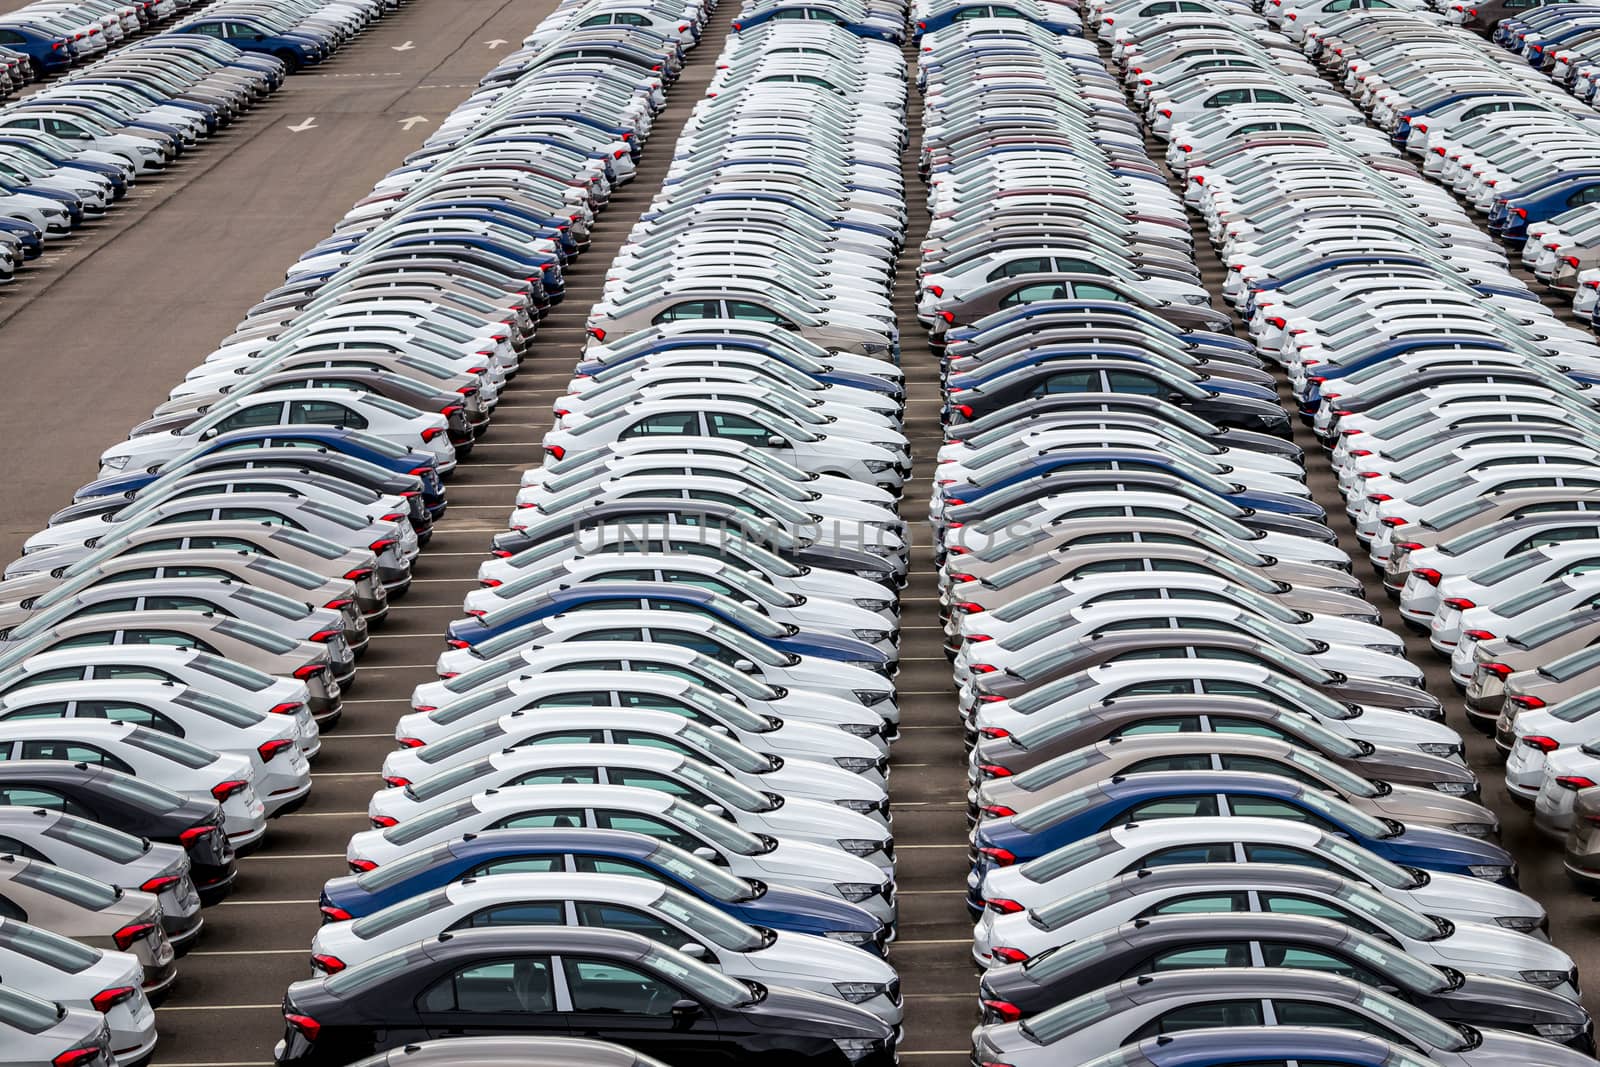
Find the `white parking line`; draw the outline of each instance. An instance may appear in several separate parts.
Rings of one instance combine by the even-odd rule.
[[[282,1006],[281,1002],[269,1004],[209,1005],[165,1005],[155,1009],[158,1013],[163,1012],[190,1011],[220,1011],[243,1010],[280,1010]]]
[[[226,957],[272,955],[309,955],[309,949],[258,949],[256,950],[217,950],[211,951],[197,950],[187,953],[185,958],[204,957]]]
[[[277,861],[290,860],[336,859],[346,859],[345,853],[304,853],[282,854],[258,853],[237,858],[241,862],[257,862],[269,860]]]
[[[227,900],[220,902],[217,906],[221,907],[262,906],[302,906],[319,904],[319,900]],[[190,952],[191,956],[200,953]]]

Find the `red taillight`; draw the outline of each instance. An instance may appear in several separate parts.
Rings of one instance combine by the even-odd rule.
[[[458,639],[447,639],[446,643],[447,647],[454,649],[461,650],[467,649],[471,647],[470,643],[466,641]]]
[[[210,791],[214,798],[219,802],[223,802],[247,788],[249,784],[246,780],[225,780],[212,787]]]
[[[1441,572],[1432,568],[1415,568],[1411,573],[1415,576],[1426,582],[1430,585],[1436,586],[1443,577]]]
[[[985,999],[981,1001],[982,1006],[997,1014],[1003,1022],[1013,1022],[1022,1018],[1022,1011],[1010,1002]]]
[[[280,753],[295,747],[295,741],[288,739],[277,739],[260,744],[257,750],[263,762],[270,762]]]
[[[419,434],[423,442],[429,442],[446,432],[445,429],[436,427],[429,427],[422,430]]]
[[[964,614],[974,614],[983,612],[984,608],[979,604],[972,602],[959,602],[951,606],[952,610],[960,612]]]
[[[349,605],[354,603],[353,598],[337,598],[326,603],[325,608],[333,610],[340,610]]]
[[[348,921],[354,917],[346,910],[335,906],[327,905],[322,905],[319,909],[322,915],[329,921]]]
[[[1522,738],[1521,743],[1542,752],[1547,753],[1553,751],[1559,747],[1559,743],[1551,737],[1540,735],[1531,735]]]
[[[348,860],[348,867],[355,873],[364,873],[375,869],[378,865],[373,861],[365,859]]]
[[[398,824],[398,820],[389,816],[374,816],[369,818],[373,827],[379,829],[389,828]]]
[[[411,785],[410,779],[400,776],[384,776],[384,781],[387,786],[391,788],[401,788]]]
[[[159,876],[149,879],[140,885],[140,891],[148,893],[156,894],[174,886],[181,880],[180,876],[170,876]]]
[[[311,961],[313,968],[330,974],[345,970],[346,964],[336,956],[325,954],[312,954]]]
[[[97,1046],[81,1048],[75,1048],[62,1053],[54,1057],[51,1062],[52,1067],[78,1067],[91,1063],[100,1056],[102,1050]],[[59,44],[51,46],[54,51],[60,48]]]
[[[1013,772],[1008,768],[1001,765],[984,763],[979,765],[977,769],[988,778],[1002,778],[1011,777]]]
[[[284,1018],[288,1026],[300,1034],[308,1041],[315,1041],[320,1033],[321,1024],[311,1017],[293,1013],[286,1012]]]
[[[932,293],[937,297],[942,297],[945,291],[943,287],[938,285],[930,285],[927,290]]]
[[[306,680],[322,672],[327,668],[322,664],[309,664],[295,669],[292,673],[295,678],[301,680]]]
[[[1509,676],[1512,672],[1512,668],[1508,665],[1496,662],[1491,662],[1478,665],[1480,669],[1499,678],[1503,679]]]
[[[993,958],[1008,963],[1023,963],[1030,957],[1027,953],[1014,947],[1003,946],[992,949]]]
[[[377,539],[369,545],[369,550],[375,553],[380,553],[386,549],[399,543],[398,538],[387,537]]]
[[[498,579],[490,578],[488,579],[480,579],[480,586],[484,588],[498,588],[504,583]]]
[[[1397,516],[1381,517],[1379,523],[1392,529],[1407,525],[1410,520]],[[1413,548],[1418,548],[1423,547],[1419,544],[1413,544]],[[1403,544],[1412,544],[1408,542]]]
[[[137,991],[135,987],[129,986],[124,986],[105,989],[91,997],[91,1004],[95,1009],[103,1014],[108,1012],[115,1006],[128,1000],[134,996]]]
[[[217,828],[213,826],[205,825],[193,827],[182,832],[179,836],[180,843],[187,849],[193,848],[207,835]]]
[[[981,811],[990,816],[996,818],[1005,818],[1010,817],[1016,814],[1015,810],[1005,805],[985,805],[981,807]]]
[[[1494,634],[1488,630],[1463,630],[1462,636],[1471,638],[1475,641],[1494,641]]]
[[[1467,598],[1457,597],[1450,597],[1443,600],[1444,605],[1461,610],[1465,610],[1476,606],[1475,601]]]
[[[1558,786],[1575,791],[1594,787],[1596,783],[1591,779],[1584,776],[1558,776],[1555,780]]]
[[[411,737],[401,737],[397,739],[399,746],[406,749],[412,749],[424,747],[425,742],[419,739]]]
[[[305,706],[299,702],[283,702],[273,706],[269,711],[269,714],[290,715],[296,715]]]
[[[1515,705],[1524,710],[1535,710],[1543,708],[1547,706],[1545,701],[1540,698],[1527,696],[1510,697],[1510,702]]]
[[[1011,736],[1009,731],[1002,727],[982,727],[978,732],[981,737],[992,739],[998,739],[1007,738]]]
[[[119,950],[127,951],[138,941],[157,928],[153,923],[144,922],[126,925],[113,933],[113,939]]]
[[[984,847],[977,850],[979,854],[989,859],[997,866],[1009,866],[1015,863],[1016,859],[1015,854],[1004,848]]]
[[[545,446],[545,452],[549,455],[553,456],[558,461],[564,459],[565,451],[564,447],[557,445]]]
[[[312,634],[308,639],[313,642],[320,643],[325,643],[342,634],[342,630],[330,628],[320,630]]]
[[[1026,910],[1024,906],[1014,900],[1006,898],[985,898],[986,908],[999,914],[1015,914]]]
[[[989,664],[973,664],[970,668],[971,672],[975,674],[986,674],[995,672],[999,669]]]
[[[949,325],[953,325],[955,321],[953,312],[942,310],[937,313],[939,318],[940,318]]]
[[[588,327],[587,332],[590,336],[599,341],[603,342],[606,336],[606,332],[603,328],[595,327]]]

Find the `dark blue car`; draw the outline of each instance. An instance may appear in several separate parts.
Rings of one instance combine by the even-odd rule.
[[[1069,21],[1042,16],[1036,17],[1006,3],[967,2],[951,4],[941,7],[936,12],[917,22],[913,40],[920,40],[925,33],[942,29],[959,21],[977,18],[1011,18],[1024,19],[1060,36],[1083,37],[1082,24],[1076,20]]]
[[[769,885],[736,877],[687,852],[643,834],[613,829],[491,829],[407,856],[369,872],[331,879],[324,885],[319,901],[324,923],[354,919],[454,882],[491,873],[576,872],[634,875],[676,887],[746,923],[760,927],[825,936],[881,953],[888,931],[878,919],[858,905],[813,891]]]
[[[29,57],[35,77],[68,69],[72,65],[75,54],[68,39],[37,26],[13,23],[0,26],[0,46],[23,54]]]
[[[1494,843],[1447,830],[1406,824],[1369,815],[1311,786],[1275,775],[1240,772],[1173,771],[1121,776],[1061,795],[1015,815],[980,823],[975,832],[971,860],[979,878],[992,868],[1031,860],[1109,828],[1159,818],[1199,818],[1235,815],[1291,819],[1318,827],[1346,839],[1395,864],[1439,872],[1483,877],[1515,888],[1517,866],[1508,851]]]
[[[304,425],[250,428],[227,432],[206,440],[170,462],[168,466],[177,465],[195,457],[226,449],[238,451],[250,448],[295,447],[330,450],[364,460],[387,470],[415,475],[422,479],[424,504],[435,518],[445,510],[446,503],[443,483],[433,454],[412,452],[369,434],[340,428]],[[103,477],[80,487],[73,499],[109,494],[130,493],[155,480],[160,475],[139,471]]]
[[[1186,466],[1178,457],[1167,457],[1152,451],[1105,449],[1076,449],[1042,454],[1017,465],[987,484],[979,485],[962,484],[955,487],[959,499],[946,499],[947,505],[975,504],[994,494],[1015,485],[1030,483],[1050,473],[1080,470],[1151,470],[1172,475],[1211,492],[1233,504],[1256,511],[1319,518],[1326,512],[1312,500],[1289,494],[1252,489]]]
[[[1572,208],[1600,201],[1600,169],[1592,168],[1566,171],[1495,199],[1488,216],[1489,231],[1514,245],[1526,241],[1528,224],[1547,220]]]
[[[762,7],[733,21],[731,25],[735,32],[751,29],[773,19],[807,20],[823,22],[840,26],[857,36],[887,41],[898,44],[903,40],[903,29],[898,20],[891,21],[885,18],[875,22],[857,22],[849,19],[828,3],[807,3],[795,0]]]
[[[276,31],[265,25],[237,17],[198,18],[168,32],[179,34],[194,34],[221,40],[243,51],[270,55],[282,62],[290,72],[320,62],[327,50],[322,43],[307,35]]]
[[[680,584],[645,582],[600,582],[553,590],[518,599],[495,612],[456,620],[448,626],[447,643],[456,648],[467,648],[505,632],[572,610],[619,610],[656,609],[698,613],[709,616],[780,651],[852,663],[881,672],[889,668],[890,658],[871,644],[850,638],[804,633],[792,625],[778,623],[710,590]]]
[[[1082,1067],[1272,1067],[1293,1063],[1317,1067],[1420,1067],[1421,1062],[1415,1054],[1382,1038],[1344,1029],[1277,1026],[1193,1030],[1145,1038],[1137,1044],[1084,1063]]]

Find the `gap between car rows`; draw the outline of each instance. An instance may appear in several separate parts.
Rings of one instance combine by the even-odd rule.
[[[1482,783],[1483,801],[1502,819],[1501,843],[1513,853],[1520,867],[1520,889],[1540,902],[1549,911],[1551,940],[1574,959],[1583,975],[1594,975],[1600,967],[1600,918],[1589,898],[1575,891],[1564,873],[1560,848],[1535,828],[1531,811],[1513,802],[1504,785],[1504,766],[1492,739],[1476,731],[1467,719],[1461,697],[1451,681],[1447,663],[1434,653],[1427,638],[1407,626],[1370,565],[1349,519],[1327,454],[1305,423],[1295,417],[1293,440],[1305,451],[1306,482],[1316,500],[1327,512],[1327,524],[1339,538],[1339,545],[1356,563],[1355,576],[1361,581],[1366,598],[1382,612],[1382,626],[1403,639],[1406,657],[1423,670],[1427,690],[1444,702],[1448,722],[1465,740],[1467,761]],[[1236,336],[1246,336],[1245,325],[1220,293],[1226,274],[1203,219],[1191,207],[1188,211],[1194,243],[1194,258],[1215,308],[1230,314]],[[1514,256],[1509,268],[1566,323],[1587,328],[1572,315],[1570,303],[1555,299]],[[1182,194],[1164,160],[1165,146],[1147,133],[1145,148],[1150,157]],[[1294,399],[1282,371],[1276,371],[1280,401],[1293,411]],[[1600,996],[1592,983],[1583,998],[1586,1009],[1600,1012]],[[1100,40],[1102,59],[1113,75],[1118,74],[1106,41]],[[1480,226],[1485,218],[1469,205],[1462,205]]]

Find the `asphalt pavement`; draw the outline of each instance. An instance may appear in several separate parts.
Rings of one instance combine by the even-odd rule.
[[[14,557],[22,540],[94,475],[97,455],[152,409],[180,379],[385,170],[395,165],[552,6],[549,0],[413,0],[323,67],[295,78],[256,111],[132,194],[131,202],[47,254],[46,264],[0,292],[0,417],[8,466],[8,507],[0,520],[0,560]],[[326,736],[309,804],[272,824],[264,849],[243,859],[236,893],[207,914],[207,929],[161,1011],[156,1067],[263,1067],[282,1028],[278,1008],[285,985],[309,973],[307,954],[322,880],[344,873],[343,850],[350,833],[366,827],[365,806],[413,685],[431,679],[445,624],[456,616],[492,534],[503,528],[521,470],[539,460],[539,441],[583,343],[582,323],[613,254],[665,171],[675,134],[708,80],[731,13],[726,6],[712,21],[645,148],[638,179],[616,195],[595,229],[593,248],[568,275],[568,298],[544,323],[531,358],[507,390],[488,435],[450,483],[451,508],[417,565],[414,586],[373,641],[341,723]],[[961,902],[965,876],[964,755],[941,642],[925,508],[940,430],[937,367],[911,311],[926,192],[914,169],[921,103],[913,91],[909,118],[914,140],[904,162],[911,217],[897,300],[909,388],[908,423],[916,466],[902,505],[917,540],[903,605],[902,736],[894,748],[891,780],[899,867],[900,930],[891,952],[908,1000],[905,1063],[961,1064],[976,1015],[969,921]],[[1596,905],[1566,885],[1557,854],[1504,793],[1490,743],[1467,728],[1441,663],[1407,635],[1432,691],[1445,698],[1521,862],[1524,887],[1548,905],[1555,939],[1597,984]],[[1323,457],[1306,436],[1311,483],[1352,555],[1359,555]],[[1197,226],[1197,258],[1214,288],[1221,269]],[[1373,581],[1370,594],[1401,633],[1391,605]]]

